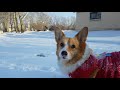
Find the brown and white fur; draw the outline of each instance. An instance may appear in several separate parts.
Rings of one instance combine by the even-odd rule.
[[[72,38],[66,37],[64,33],[58,28],[55,30],[55,39],[57,43],[57,47],[56,54],[58,58],[58,64],[60,68],[63,73],[67,74],[72,72],[84,63],[86,59],[87,60],[89,57],[91,53],[92,55],[92,51],[91,50],[86,43],[86,41],[88,33],[88,29],[89,28],[85,27],[79,31],[78,34],[76,34],[74,38]]]

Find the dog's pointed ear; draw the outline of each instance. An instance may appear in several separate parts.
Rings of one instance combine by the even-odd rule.
[[[57,42],[63,38],[64,36],[65,38],[65,34],[62,32],[63,31],[58,28],[56,28],[54,29],[55,37],[56,42]]]
[[[88,34],[88,27],[83,27],[85,28],[81,29],[75,37],[77,37],[77,39],[81,42],[85,42],[87,38]]]

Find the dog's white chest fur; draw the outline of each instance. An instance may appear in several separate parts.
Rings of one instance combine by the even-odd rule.
[[[62,60],[58,60],[58,65],[60,69],[64,74],[68,74],[72,72],[78,68],[80,65],[81,67],[81,63],[82,65],[89,57],[92,53],[92,51],[88,46],[87,44],[85,50],[83,57],[82,55],[82,57],[79,61],[72,65],[67,66],[63,63],[66,63]]]

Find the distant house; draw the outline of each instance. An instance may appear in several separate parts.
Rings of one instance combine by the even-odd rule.
[[[78,29],[78,30],[84,27],[85,26],[86,26],[91,30],[103,30],[108,29],[106,30],[115,29],[119,29],[120,31],[120,12],[76,12],[76,29]]]

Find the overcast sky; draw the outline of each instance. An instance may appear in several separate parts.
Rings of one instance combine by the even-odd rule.
[[[67,17],[76,16],[76,13],[74,12],[48,12],[49,15],[54,16],[58,16]]]

